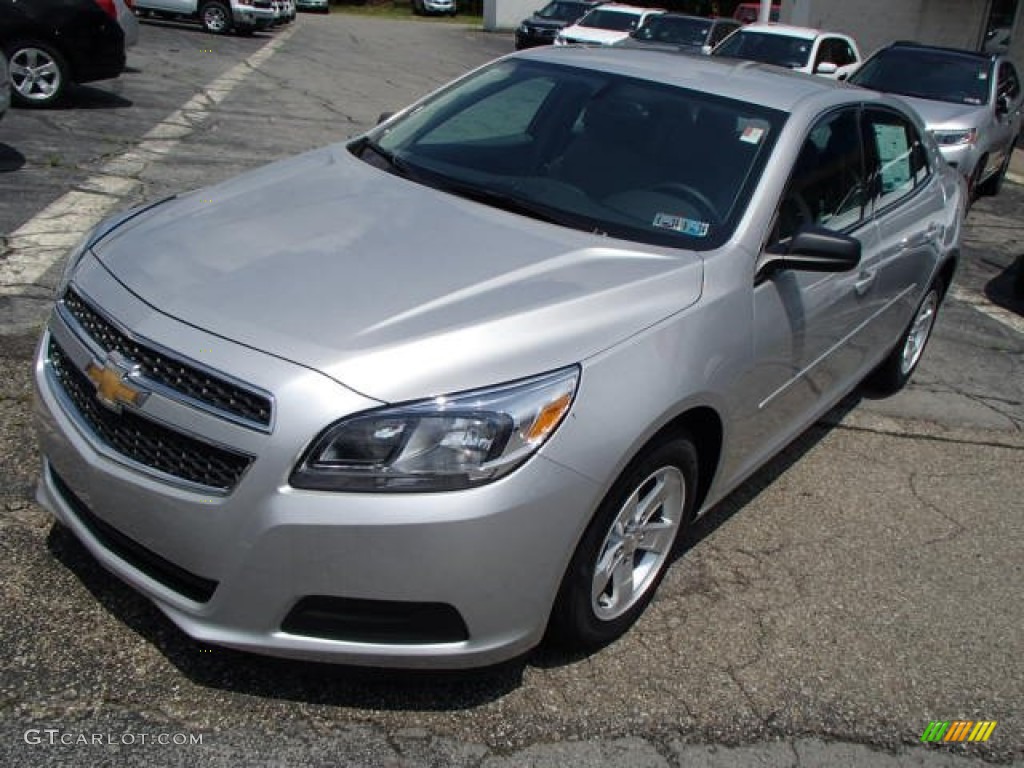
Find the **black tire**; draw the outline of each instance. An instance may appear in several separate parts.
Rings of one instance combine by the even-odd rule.
[[[20,40],[7,45],[4,50],[8,61],[10,76],[12,101],[18,105],[27,107],[46,108],[58,103],[64,94],[70,78],[70,69],[65,59],[58,51],[47,44],[32,40]]]
[[[552,643],[571,651],[592,651],[610,643],[624,634],[641,615],[651,600],[692,517],[698,476],[697,451],[688,436],[680,435],[662,440],[647,447],[627,467],[602,502],[583,535],[564,576],[549,622],[547,638]],[[630,574],[630,581],[621,583],[630,591],[618,594],[620,569]],[[623,516],[638,524],[641,513],[646,518],[642,524],[623,527]],[[602,560],[606,566],[600,574],[598,567]]]
[[[229,7],[219,0],[210,0],[201,5],[199,11],[200,21],[205,31],[212,34],[225,34],[231,30],[233,22]]]
[[[883,395],[895,394],[907,384],[920,361],[932,333],[945,292],[945,287],[941,278],[936,278],[917,307],[911,320],[897,344],[885,359],[869,376],[866,383],[871,390]]]
[[[1010,164],[1016,141],[1009,145],[1005,158],[998,171],[994,175],[978,186],[977,196],[996,196],[1000,191]]]

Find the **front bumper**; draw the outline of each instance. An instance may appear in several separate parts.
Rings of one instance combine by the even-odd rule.
[[[47,358],[51,337],[71,348],[82,330],[56,312],[42,340],[35,366],[37,424],[44,463],[36,497],[83,543],[102,565],[148,597],[185,632],[200,641],[285,657],[384,666],[452,668],[488,665],[520,654],[540,641],[563,571],[600,492],[592,481],[539,455],[499,482],[467,491],[427,494],[345,494],[291,489],[286,478],[307,444],[328,422],[374,404],[318,374],[205,334],[152,311],[98,269],[79,269],[82,293],[148,341],[173,349],[202,349],[210,355],[203,361],[274,393],[275,420],[268,434],[160,402],[161,392],[152,392],[145,404],[174,428],[245,451],[255,458],[233,491],[217,493],[175,482],[121,457],[99,438],[64,394]],[[320,622],[319,629],[295,631],[295,606],[340,599],[389,614],[392,634],[356,624],[363,618]],[[428,606],[439,606],[465,626],[465,637],[428,624],[438,619]],[[409,616],[393,616],[407,606]]]
[[[515,33],[515,43],[517,49],[553,44],[558,31],[557,29],[540,29],[520,26]]]

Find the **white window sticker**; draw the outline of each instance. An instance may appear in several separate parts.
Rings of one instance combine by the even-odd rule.
[[[660,228],[669,229],[694,237],[706,237],[709,230],[709,223],[690,219],[672,214],[662,213],[657,213],[653,222],[653,226]]]
[[[752,125],[746,127],[743,131],[740,137],[740,140],[746,143],[753,144],[758,144],[761,140],[764,134],[764,129]]]

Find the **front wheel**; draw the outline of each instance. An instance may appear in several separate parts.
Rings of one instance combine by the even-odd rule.
[[[657,443],[643,451],[622,474],[603,501],[585,532],[565,574],[549,624],[548,637],[557,644],[572,650],[595,650],[617,639],[637,620],[651,600],[668,566],[680,535],[692,516],[697,478],[697,453],[693,444],[685,435]]]
[[[224,34],[230,29],[232,21],[230,11],[222,2],[214,1],[203,4],[200,10],[200,20],[205,31],[214,34]]]
[[[1017,142],[1013,141],[1009,146],[1005,157],[1000,167],[997,172],[984,182],[978,185],[978,196],[996,196],[1000,191],[1011,161],[1015,146]]]
[[[897,345],[868,379],[868,386],[881,394],[894,394],[906,385],[917,366],[933,330],[935,321],[944,295],[944,286],[941,278],[936,278],[919,304],[914,316]]]

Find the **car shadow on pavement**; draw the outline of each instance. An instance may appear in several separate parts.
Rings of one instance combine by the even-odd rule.
[[[998,275],[990,280],[984,287],[985,296],[994,304],[1018,315],[1024,317],[1024,253],[1020,253],[1015,260]]]
[[[86,85],[70,85],[61,102],[49,108],[53,110],[102,109],[122,109],[134,106],[134,102],[114,92]]]
[[[26,157],[16,149],[0,141],[0,173],[14,172],[23,167],[26,161]]]
[[[196,685],[260,697],[314,704],[400,711],[452,711],[472,708],[497,700],[521,686],[525,667],[548,668],[566,666],[583,660],[588,655],[568,653],[545,645],[511,661],[478,670],[442,671],[388,670],[273,658],[202,644],[188,637],[145,598],[103,569],[83,545],[59,523],[53,525],[46,543],[54,558],[71,571],[109,613],[160,651],[175,668]],[[808,430],[692,526],[675,558],[682,557],[744,508],[817,445],[861,399],[855,392]]]

